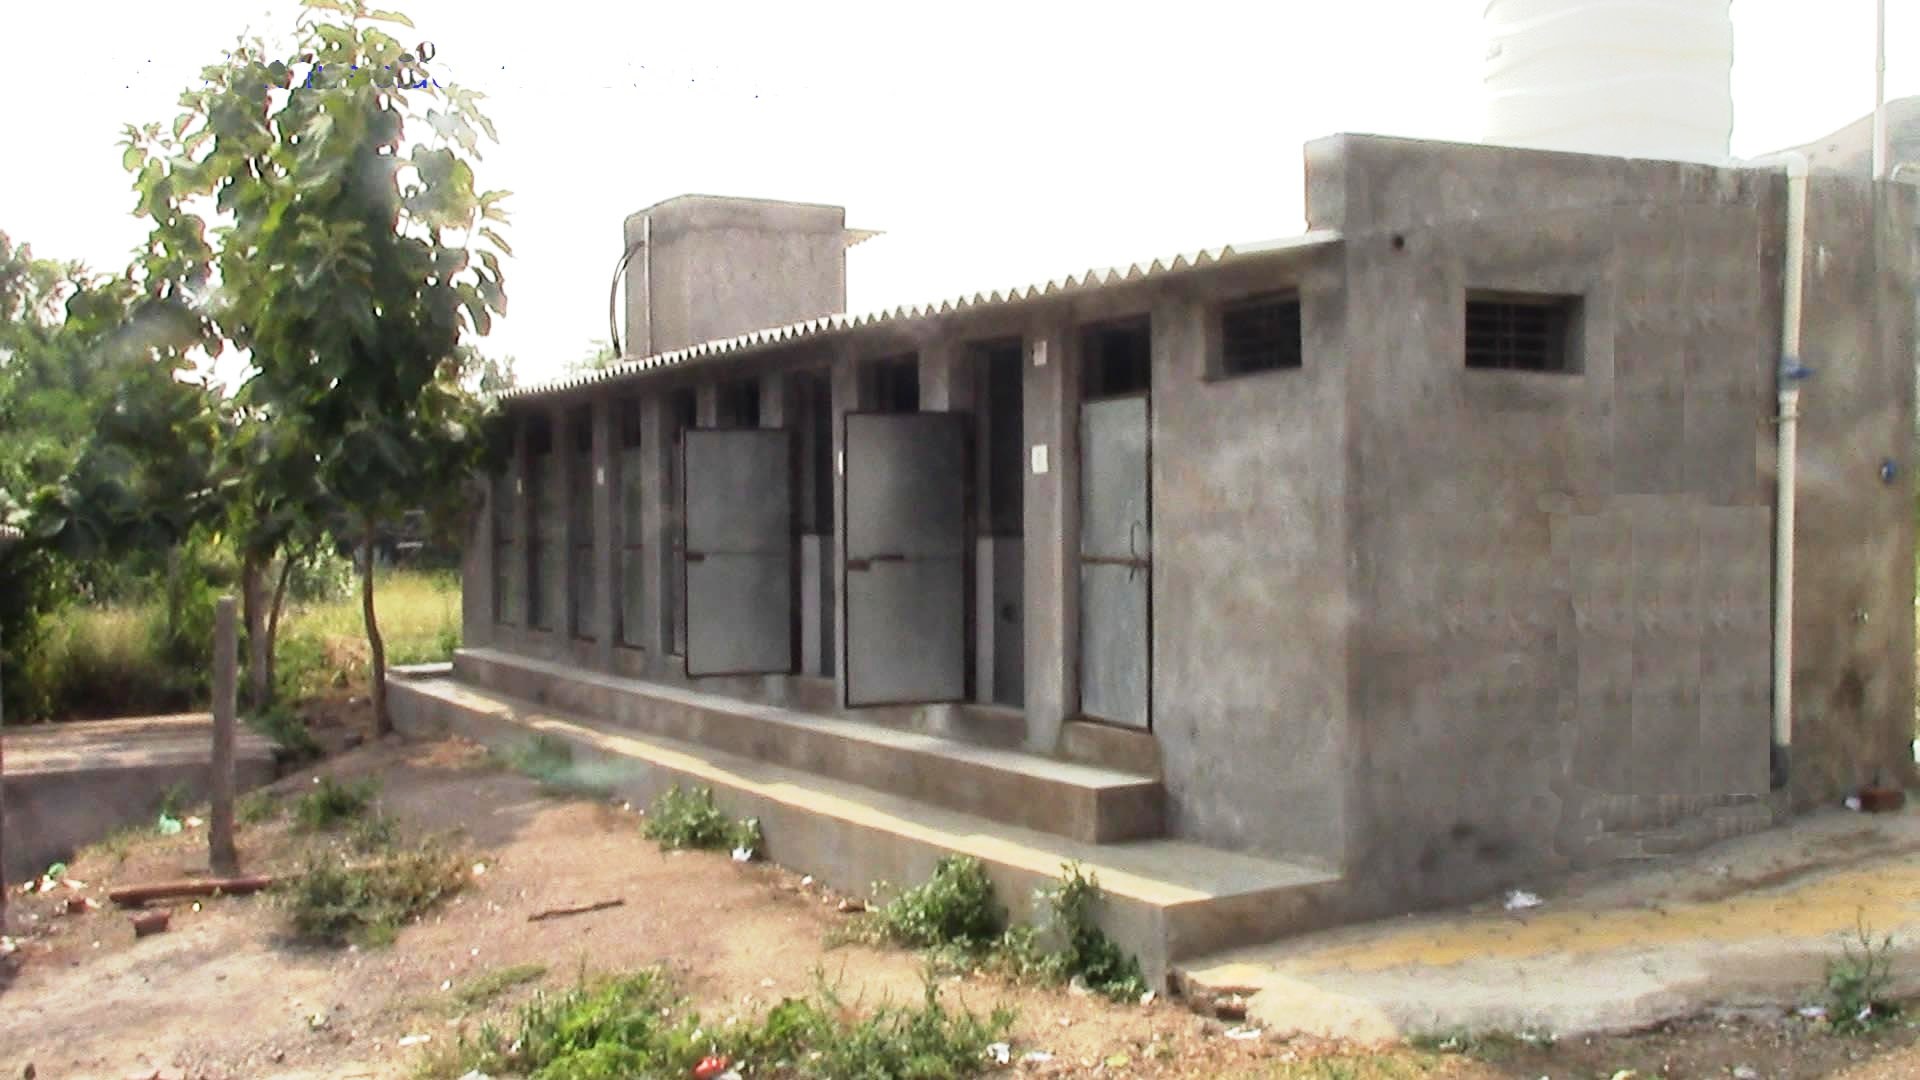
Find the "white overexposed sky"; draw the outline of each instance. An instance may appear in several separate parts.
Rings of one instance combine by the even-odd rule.
[[[1198,247],[1283,236],[1303,228],[1301,143],[1342,130],[1469,141],[1481,135],[1482,0],[1189,0],[1176,4],[979,0],[964,5],[887,2],[488,3],[484,0],[392,0],[435,46],[434,77],[483,91],[501,138],[477,167],[481,187],[510,189],[509,314],[480,347],[518,358],[522,379],[550,377],[607,334],[607,296],[625,215],[673,195],[697,192],[843,204],[850,226],[887,232],[849,252],[849,306],[856,311],[1011,285]],[[2,8],[0,228],[42,254],[118,270],[143,236],[116,144],[122,124],[172,120],[179,95],[244,30],[287,36],[298,13],[293,0],[199,0],[189,8],[131,0],[53,4],[15,0]],[[1866,114],[1873,104],[1873,0],[1735,0],[1734,153],[1743,157],[1811,140]],[[1889,98],[1920,93],[1920,5],[1897,0],[1888,12]]]

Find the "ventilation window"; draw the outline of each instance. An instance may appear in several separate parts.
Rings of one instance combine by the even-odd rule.
[[[911,413],[919,411],[918,355],[907,356],[873,361],[865,369],[868,382],[870,410],[883,413]]]
[[[725,428],[754,428],[760,425],[760,383],[754,379],[747,379],[719,386],[716,404],[718,426]]]
[[[1081,341],[1083,359],[1082,396],[1087,400],[1143,394],[1149,392],[1151,369],[1151,332],[1149,320],[1135,319],[1085,328]]]
[[[1303,361],[1301,307],[1298,297],[1293,295],[1268,295],[1238,302],[1225,308],[1220,315],[1220,346],[1217,366],[1212,374],[1218,377],[1232,377],[1273,370],[1301,368]]]
[[[1465,315],[1465,364],[1471,369],[1561,373],[1578,373],[1579,367],[1575,345],[1580,303],[1577,297],[1500,294],[1472,294],[1467,299]]]

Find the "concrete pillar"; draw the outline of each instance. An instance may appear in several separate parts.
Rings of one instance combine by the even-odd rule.
[[[1028,450],[1025,495],[1025,681],[1029,748],[1043,753],[1054,749],[1064,722],[1078,712],[1079,583],[1077,553],[1079,502],[1078,475],[1078,349],[1070,323],[1052,322],[1037,328],[1026,346],[1023,422]]]
[[[613,431],[611,401],[603,394],[594,400],[591,407],[592,439],[591,463],[594,582],[600,597],[595,613],[595,666],[602,671],[611,671],[619,602],[619,592],[615,575],[617,538],[614,521],[613,478]]]
[[[649,670],[663,671],[671,639],[668,606],[663,602],[671,582],[672,558],[667,526],[668,510],[666,504],[669,471],[674,465],[664,399],[658,392],[643,397],[639,404],[642,442],[641,459],[645,481],[642,494],[641,523],[646,572],[641,607],[644,620],[642,633],[638,638],[650,654]]]
[[[552,657],[564,660],[570,655],[574,621],[574,605],[569,568],[575,542],[572,518],[573,493],[569,466],[574,452],[570,408],[555,405],[551,410],[553,441],[546,483],[558,485],[554,505],[557,518],[556,541],[560,549],[560,573],[555,583]]]
[[[496,575],[495,516],[501,485],[491,474],[479,485],[472,504],[478,508],[468,522],[462,559],[462,647],[483,647],[490,643],[494,619]],[[504,482],[510,493],[512,483],[509,461]]]
[[[970,412],[974,405],[975,383],[971,352],[962,342],[944,338],[923,348],[919,353],[920,411],[933,412]]]
[[[760,427],[769,429],[796,428],[792,383],[785,373],[773,372],[760,377]],[[800,449],[796,440],[795,451]]]
[[[833,624],[836,686],[839,701],[844,705],[847,699],[846,612],[843,600],[846,594],[845,565],[846,540],[845,435],[845,415],[863,408],[864,393],[856,356],[851,349],[842,347],[837,351],[831,370],[831,389],[833,424],[833,557],[832,580],[835,599]]]
[[[530,458],[527,417],[522,416],[514,424],[513,446],[509,467],[510,476],[509,491],[513,501],[511,509],[514,540],[512,564],[509,568],[508,587],[513,624],[523,630],[529,627],[528,602],[531,575],[534,571],[530,557],[532,516],[528,477]]]

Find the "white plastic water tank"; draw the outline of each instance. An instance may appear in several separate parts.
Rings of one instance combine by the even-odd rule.
[[[1728,160],[1733,117],[1731,86],[1733,31],[1729,0],[1488,0],[1484,17],[1488,43],[1485,73],[1487,143],[1647,158],[1723,163]]]

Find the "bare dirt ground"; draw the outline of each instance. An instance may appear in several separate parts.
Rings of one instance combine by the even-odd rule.
[[[382,808],[412,834],[458,831],[476,867],[466,890],[380,949],[322,949],[293,944],[274,896],[174,903],[171,931],[136,941],[124,914],[105,903],[106,887],[205,872],[205,832],[143,837],[87,851],[69,870],[85,887],[13,899],[20,951],[0,965],[0,1078],[37,1077],[384,1078],[411,1075],[422,1057],[490,1019],[503,1020],[536,989],[562,989],[582,974],[664,965],[709,1018],[746,1017],[827,980],[849,1003],[916,1000],[924,988],[921,962],[908,952],[823,944],[845,919],[835,898],[781,868],[702,853],[664,853],[641,836],[635,813],[600,801],[546,797],[532,780],[491,766],[478,748],[455,741],[408,745],[390,741],[363,745],[320,767],[342,777],[380,776]],[[1308,1039],[1233,1038],[1234,1022],[1198,1017],[1174,1001],[1135,1006],[976,976],[938,982],[945,1001],[983,1012],[1003,1003],[1018,1011],[1010,1071],[1038,1075],[1354,1077],[1522,1078],[1651,1077],[1842,1077],[1859,1080],[1920,1076],[1914,1030],[1896,1026],[1864,1039],[1837,1038],[1797,1018],[1700,1019],[1633,1036],[1563,1042],[1550,1048],[1489,1042],[1473,1056],[1370,1049]],[[250,872],[283,873],[297,868],[300,842],[283,820],[241,828],[242,865]],[[461,1005],[458,995],[483,975],[518,965],[542,965],[544,975],[479,1004]],[[532,923],[527,916],[550,908],[613,899],[624,906]],[[101,909],[69,916],[55,910],[71,896],[97,897]],[[292,793],[313,782],[310,772],[286,778],[276,788]],[[1051,1054],[1050,1062],[1020,1062],[1032,1050]],[[402,1048],[404,1036],[431,1037]]]

